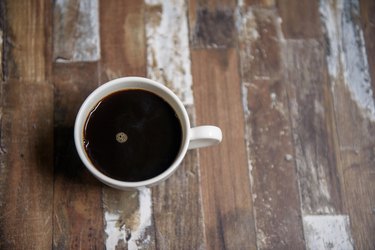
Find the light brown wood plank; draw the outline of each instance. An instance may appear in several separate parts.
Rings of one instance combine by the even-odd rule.
[[[146,69],[145,65],[146,51],[144,17],[144,5],[143,1],[125,1],[120,4],[116,1],[100,1],[100,8],[101,32],[101,52],[102,56],[101,65],[101,77],[100,81],[103,83],[106,81],[116,78],[130,75],[137,76],[146,76]]]
[[[277,6],[282,23],[282,27],[285,38],[296,39],[300,39],[317,38],[321,37],[321,32],[319,24],[319,12],[318,8],[319,4],[319,1],[301,0],[291,0],[287,1],[283,0],[277,0]]]
[[[100,83],[120,77],[132,75],[141,76],[146,76],[146,50],[144,14],[145,8],[143,1],[127,1],[121,3],[114,1],[100,1],[100,8],[101,30],[101,45],[102,59],[100,62]],[[121,191],[105,186],[103,189],[103,202],[105,225],[104,231],[105,237],[105,245],[107,249],[133,249],[137,247],[144,249],[155,249],[155,232],[152,209],[152,199],[150,189],[145,188],[141,191]]]
[[[51,247],[52,241],[52,211],[53,207],[51,203],[53,199],[53,160],[52,156],[53,144],[53,87],[47,83],[36,84],[29,82],[14,80],[10,80],[5,84],[1,84],[2,91],[0,119],[1,120],[0,175],[0,249],[47,249]]]
[[[99,17],[98,4],[99,0],[55,0],[53,8],[53,22],[54,26],[53,39],[53,60],[60,62],[95,61],[100,59],[99,23]]]
[[[367,0],[360,0],[360,17],[366,45],[366,52],[369,65],[370,77],[371,75],[373,94],[375,91],[375,43],[373,42],[375,39],[375,1]]]
[[[54,146],[55,156],[54,203],[53,201],[54,210],[53,221],[54,225],[53,238],[53,247],[57,249],[79,249],[83,247],[92,248],[102,247],[104,245],[103,232],[103,217],[101,199],[101,189],[102,185],[86,170],[77,153],[74,142],[73,135],[75,116],[80,106],[89,93],[98,86],[98,67],[97,63],[85,63],[63,64],[55,63],[53,69],[53,81],[55,88],[54,136],[55,140]]]
[[[6,20],[6,39],[4,51],[6,52],[4,56],[3,63],[5,78],[16,79],[47,84],[51,73],[50,57],[51,59],[51,45],[50,41],[51,31],[51,2],[42,0],[24,1],[10,1],[4,1]]]
[[[295,171],[294,151],[286,87],[282,79],[282,48],[279,34],[281,30],[275,11],[259,8],[247,9],[242,9],[239,34],[239,48],[242,77],[243,100],[246,122],[246,137],[252,188],[251,188],[256,220],[257,244],[258,249],[303,249],[304,245],[299,196],[297,181],[298,176]]]
[[[190,43],[193,48],[231,48],[235,46],[236,42],[236,37],[234,13],[236,6],[236,1],[231,0],[221,1],[210,0],[206,1],[197,0],[189,1],[189,14],[190,36]]]
[[[343,180],[341,174],[337,168],[335,137],[335,131],[333,125],[334,121],[330,88],[328,81],[324,50],[323,44],[315,40],[293,41],[287,40],[283,47],[283,71],[285,76],[284,81],[287,86],[289,103],[293,128],[293,135],[295,148],[297,169],[299,177],[299,186],[301,194],[302,210],[303,214],[340,214],[344,212],[342,185]]]
[[[253,206],[251,197],[249,171],[244,138],[244,115],[241,102],[241,92],[237,61],[236,50],[192,50],[192,57],[193,87],[197,117],[197,124],[217,124],[223,131],[223,142],[218,146],[199,150],[201,177],[201,182],[207,249],[256,249],[256,243],[253,212]]]

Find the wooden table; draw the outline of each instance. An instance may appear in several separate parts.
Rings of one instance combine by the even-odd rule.
[[[0,249],[313,249],[375,249],[375,2],[370,0],[286,0],[190,0],[147,0],[143,1],[71,0],[42,1],[0,0],[1,36],[1,89],[0,120],[1,124],[0,165]],[[99,85],[111,79],[129,75],[145,76],[164,83],[180,96],[187,108],[194,125],[215,124],[223,129],[223,141],[219,146],[189,151],[182,165],[174,175],[159,186],[132,192],[119,191],[100,184],[85,168],[76,154],[72,133],[76,112],[87,95]]]

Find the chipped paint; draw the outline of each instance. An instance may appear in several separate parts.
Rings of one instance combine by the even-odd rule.
[[[306,243],[306,247],[308,250],[327,249],[333,250],[335,249],[339,250],[343,249],[348,250],[354,249],[350,229],[349,217],[345,215],[312,215],[308,216],[303,216],[303,224]]]
[[[74,6],[75,2],[67,0],[56,0],[54,7],[54,50],[53,52],[56,62],[96,61],[100,59],[100,47],[99,24],[99,5],[98,0],[81,0]]]
[[[148,188],[140,188],[138,192],[139,207],[132,216],[132,225],[128,225],[122,221],[120,213],[106,211],[104,215],[105,217],[105,231],[107,235],[106,244],[106,249],[114,249],[121,244],[127,244],[127,249],[131,250],[140,249],[142,248],[150,242],[150,235],[146,235],[147,228],[151,226],[152,222],[152,207],[151,190]]]
[[[359,4],[357,0],[349,1],[338,0],[336,1],[320,0],[320,8],[321,18],[325,28],[325,34],[328,39],[328,51],[326,60],[328,65],[329,74],[332,80],[332,88],[336,88],[336,84],[340,84],[341,72],[344,77],[344,82],[350,92],[352,97],[360,108],[364,111],[365,115],[373,121],[375,121],[375,104],[372,90],[364,39],[362,30],[359,24],[356,20],[359,20]]]
[[[147,50],[147,73],[150,78],[164,84],[173,90],[181,99],[185,105],[193,105],[192,82],[191,67],[187,15],[187,9],[185,1],[161,0],[145,0],[146,6],[146,28]]]

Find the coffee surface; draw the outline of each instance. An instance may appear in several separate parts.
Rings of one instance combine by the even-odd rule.
[[[86,152],[94,166],[100,171],[106,175],[117,180],[133,182],[145,180],[156,176],[162,173],[174,162],[180,149],[182,138],[182,130],[180,122],[172,107],[164,100],[160,97],[148,91],[136,89],[116,92],[102,99],[91,112],[86,121],[84,133],[84,142]]]

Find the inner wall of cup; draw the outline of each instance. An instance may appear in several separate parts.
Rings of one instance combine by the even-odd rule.
[[[183,112],[182,108],[173,96],[172,96],[166,91],[158,86],[157,86],[143,82],[133,82],[129,82],[107,83],[108,85],[105,84],[100,87],[89,96],[85,104],[85,108],[81,118],[81,123],[80,130],[82,135],[81,146],[87,159],[89,159],[86,152],[84,149],[83,139],[84,129],[87,117],[96,105],[105,97],[115,92],[124,90],[129,89],[140,89],[150,91],[164,99],[175,111],[179,119],[182,129],[183,134],[179,152],[175,160],[176,161],[184,150],[184,145],[188,144],[188,139],[187,135],[190,128],[189,120],[185,119],[184,110]]]

